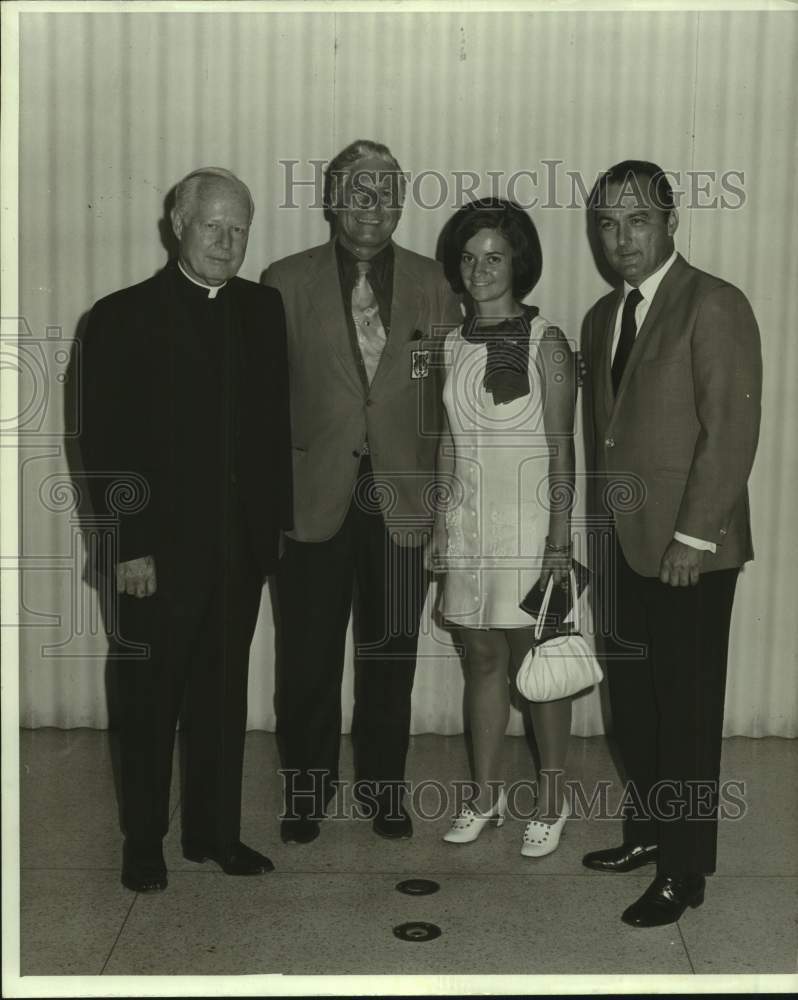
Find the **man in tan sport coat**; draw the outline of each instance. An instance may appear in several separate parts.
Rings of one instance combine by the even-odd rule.
[[[441,412],[441,387],[434,358],[436,344],[461,318],[460,304],[446,283],[440,263],[401,248],[390,239],[401,215],[404,182],[398,163],[383,144],[360,140],[347,147],[330,164],[327,179],[335,236],[330,242],[272,263],[261,280],[281,292],[287,319],[293,458],[294,530],[288,534],[278,573],[277,731],[286,791],[286,809],[280,832],[286,842],[309,842],[319,835],[319,822],[337,782],[341,719],[341,689],[346,632],[354,597],[355,699],[352,727],[357,799],[368,808],[376,832],[386,837],[410,837],[412,823],[401,801],[410,721],[410,702],[419,625],[427,588],[422,545],[432,525],[431,489]]]
[[[706,875],[715,871],[719,772],[729,625],[738,570],[753,554],[746,483],[754,460],[760,421],[761,367],[759,332],[749,302],[737,288],[688,264],[673,248],[678,218],[667,176],[653,163],[626,161],[610,169],[598,183],[592,203],[593,220],[608,263],[623,280],[622,286],[601,299],[587,315],[584,351],[590,367],[592,428],[588,436],[595,482],[614,521],[614,543],[602,577],[601,598],[612,625],[605,639],[613,728],[628,778],[624,843],[620,847],[589,853],[583,862],[594,870],[624,872],[657,861],[657,877],[644,895],[623,913],[624,922],[640,927],[667,924],[703,901]]]

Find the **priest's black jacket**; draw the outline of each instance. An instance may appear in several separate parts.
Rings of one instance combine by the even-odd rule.
[[[206,289],[187,280],[174,261],[149,279],[100,299],[91,311],[82,347],[82,453],[95,515],[114,526],[116,557],[120,562],[152,554],[159,581],[182,587],[215,566],[233,541],[247,550],[263,578],[277,567],[279,531],[292,527],[290,436],[284,310],[279,292],[235,276],[210,300]]]

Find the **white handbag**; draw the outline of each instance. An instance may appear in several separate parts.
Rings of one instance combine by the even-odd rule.
[[[579,597],[576,587],[575,575],[572,569],[569,575],[572,598],[574,632],[557,636],[540,643],[553,588],[553,575],[549,578],[534,629],[535,644],[526,655],[516,676],[516,686],[523,697],[533,702],[547,702],[571,696],[600,682],[603,677],[601,667],[580,631]]]

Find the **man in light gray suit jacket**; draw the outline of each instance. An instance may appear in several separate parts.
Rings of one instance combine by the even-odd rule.
[[[327,206],[333,215],[335,236],[330,242],[272,263],[261,280],[281,292],[287,320],[293,455],[294,530],[288,534],[278,573],[277,731],[287,799],[280,833],[286,842],[309,842],[319,835],[319,823],[337,782],[341,720],[341,690],[346,632],[354,598],[355,700],[352,725],[357,799],[368,808],[376,832],[387,837],[410,837],[413,825],[402,802],[418,629],[427,589],[423,550],[432,522],[431,495],[437,438],[441,417],[441,390],[434,352],[448,330],[461,322],[461,309],[437,262],[404,249],[390,239],[401,217],[405,181],[398,163],[385,145],[359,139],[332,160],[327,173]]]
[[[623,921],[639,928],[671,923],[704,900],[705,875],[715,871],[721,741],[730,617],[739,568],[753,557],[746,483],[753,463],[759,431],[762,368],[758,327],[747,299],[736,287],[687,263],[673,248],[678,219],[670,184],[661,168],[643,161],[624,161],[605,173],[595,192],[594,217],[606,260],[623,281],[621,287],[599,300],[587,316],[585,352],[592,376],[593,465],[613,519],[615,542],[608,561],[603,593],[613,622],[608,638],[608,677],[614,731],[631,786],[623,845],[589,853],[583,863],[596,871],[625,872],[656,861],[658,874],[647,891],[623,913]]]

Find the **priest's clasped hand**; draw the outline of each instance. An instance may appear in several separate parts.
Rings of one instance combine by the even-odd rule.
[[[155,561],[150,555],[118,563],[117,568],[117,592],[141,598],[154,595],[157,588]]]

